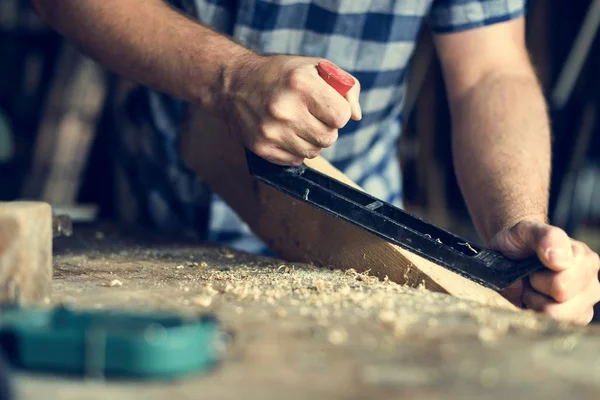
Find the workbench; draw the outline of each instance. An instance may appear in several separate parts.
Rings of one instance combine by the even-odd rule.
[[[600,328],[595,325],[577,329],[532,313],[489,308],[423,289],[412,289],[352,271],[324,269],[241,253],[192,241],[167,239],[152,235],[141,235],[111,226],[76,228],[73,237],[55,239],[53,293],[45,302],[48,306],[61,304],[80,309],[156,310],[189,313],[215,313],[228,333],[222,362],[211,372],[172,382],[102,381],[20,373],[16,377],[18,392],[24,399],[191,399],[377,399],[381,398],[472,399],[598,399],[600,391]]]

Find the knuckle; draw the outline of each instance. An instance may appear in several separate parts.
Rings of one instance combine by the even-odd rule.
[[[510,229],[510,234],[506,236],[508,240],[512,246],[519,249],[527,247],[528,241],[531,235],[532,231],[532,225],[524,221],[520,221]]]
[[[302,158],[295,157],[290,160],[290,164],[294,166],[298,166],[302,165],[303,161],[304,161],[303,158]]]
[[[336,141],[338,137],[338,131],[334,130],[318,137],[318,144],[323,148],[327,148],[332,146]]]
[[[270,147],[263,144],[255,144],[250,150],[254,152],[257,155],[263,158],[268,158],[270,157],[272,153],[272,149]]]
[[[562,229],[558,227],[553,226],[549,226],[543,237],[542,242],[549,245],[557,241],[565,241],[570,239],[566,232]]]
[[[318,148],[312,148],[314,149],[310,149],[305,152],[305,158],[311,159],[315,158],[320,154],[321,150]]]
[[[300,69],[294,69],[289,73],[287,83],[290,88],[296,90],[300,91],[301,90],[305,87],[306,82],[306,78],[304,72]]]
[[[281,101],[279,99],[275,98],[270,101],[267,106],[267,111],[269,115],[277,119],[284,119],[286,110],[285,109],[285,104]]]
[[[257,138],[256,137],[249,143],[247,143],[247,146],[249,150],[258,155],[261,155],[259,154],[263,149],[263,147],[261,141]]]
[[[584,316],[582,322],[585,325],[591,323],[594,318],[595,313],[594,312],[593,308],[587,311]]]
[[[554,279],[551,285],[551,294],[554,299],[558,302],[565,302],[569,300],[571,296],[571,294],[569,290],[568,285],[564,280],[560,279]]]
[[[351,117],[351,110],[349,104],[342,109],[335,112],[332,117],[332,121],[334,125],[337,129],[341,129],[342,128],[347,124]]]
[[[263,142],[270,143],[274,142],[277,136],[275,130],[271,125],[265,124],[261,124],[259,130],[260,140],[261,138]]]

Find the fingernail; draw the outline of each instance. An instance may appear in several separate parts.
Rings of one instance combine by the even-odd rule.
[[[571,255],[562,249],[550,248],[546,250],[546,257],[552,264],[556,265],[567,266],[571,261]]]

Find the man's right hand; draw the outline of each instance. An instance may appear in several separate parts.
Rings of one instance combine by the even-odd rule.
[[[343,97],[320,77],[316,67],[320,59],[296,56],[279,55],[267,56],[256,54],[232,41],[228,38],[182,15],[161,0],[107,0],[96,2],[69,0],[34,0],[39,14],[58,31],[70,39],[85,53],[110,70],[151,88],[195,104],[225,121],[237,142],[269,161],[284,165],[298,165],[306,158],[313,158],[337,140],[337,132],[352,118],[358,120],[361,114],[358,98],[360,89],[358,83]]]
[[[360,120],[362,116],[358,99],[360,90],[359,82],[343,97],[319,76],[316,66],[321,59],[295,56],[279,55],[265,56],[252,54],[242,58],[229,73],[225,73],[225,95],[221,107],[221,116],[227,125],[232,135],[247,148],[262,158],[279,165],[300,165],[305,158],[312,159],[319,155],[322,149],[332,146],[338,136],[338,130],[345,126],[350,119]]]

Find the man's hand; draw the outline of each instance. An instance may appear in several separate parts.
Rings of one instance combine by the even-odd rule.
[[[497,234],[490,242],[489,247],[501,252],[509,258],[521,259],[536,253],[547,269],[533,274],[509,288],[502,294],[516,305],[544,313],[556,319],[583,325],[588,324],[594,316],[593,307],[600,299],[600,284],[598,278],[598,273],[600,266],[599,256],[583,243],[572,239],[561,229],[536,220],[523,220],[512,227]]]
[[[285,55],[261,56],[252,54],[243,58],[230,72],[230,77],[225,77],[226,91],[221,109],[221,116],[236,139],[256,154],[271,162],[282,165],[300,165],[306,157],[310,159],[318,156],[323,149],[331,146],[338,138],[338,130],[346,125],[350,118],[358,120],[362,117],[358,100],[360,88],[357,80],[354,87],[343,97],[320,77],[316,67],[320,59]]]

